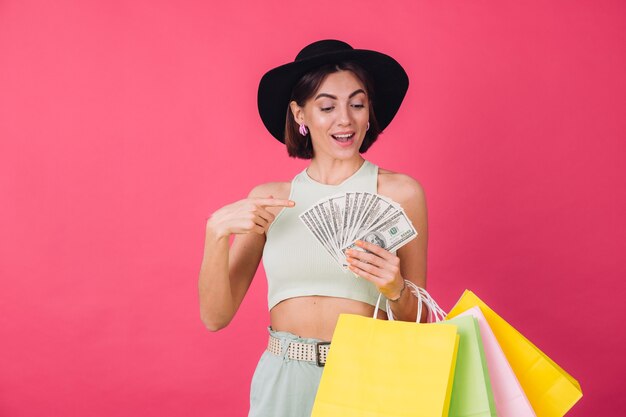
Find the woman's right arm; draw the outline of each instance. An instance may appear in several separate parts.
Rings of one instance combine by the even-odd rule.
[[[265,242],[265,233],[275,216],[266,208],[271,207],[293,207],[294,203],[289,200],[260,197],[268,195],[268,189],[262,185],[253,189],[247,198],[225,206],[213,213],[206,223],[205,248],[198,281],[200,312],[202,321],[209,330],[216,331],[225,327],[232,319],[239,307],[251,283],[260,262]],[[235,234],[235,238],[231,246],[229,243],[231,234]]]

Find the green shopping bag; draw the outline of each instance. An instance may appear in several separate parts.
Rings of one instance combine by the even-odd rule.
[[[472,316],[465,316],[439,322],[456,325],[460,337],[449,411],[449,417],[496,417],[496,410],[485,356],[480,332],[476,318]]]

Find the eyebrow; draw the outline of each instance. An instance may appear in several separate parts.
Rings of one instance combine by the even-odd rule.
[[[324,93],[320,93],[315,97],[315,101],[316,100],[321,97],[327,97],[332,99],[337,100],[337,97],[330,94]],[[348,98],[351,98],[360,93],[366,94],[364,90],[363,89],[359,89],[350,94]]]

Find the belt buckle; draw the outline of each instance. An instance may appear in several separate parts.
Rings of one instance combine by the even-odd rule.
[[[315,345],[315,353],[316,365],[319,367],[323,367],[325,366],[325,362],[321,364],[320,351],[319,347],[322,346],[330,345],[331,342],[316,342]]]

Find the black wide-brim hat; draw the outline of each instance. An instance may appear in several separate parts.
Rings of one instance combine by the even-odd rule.
[[[299,52],[294,61],[268,71],[261,79],[258,91],[258,107],[261,118],[265,126],[272,135],[281,142],[285,142],[284,134],[286,117],[293,88],[303,75],[312,70],[323,65],[348,61],[357,63],[367,71],[373,81],[374,95],[373,106],[375,115],[381,131],[387,127],[396,114],[406,94],[409,82],[407,74],[401,65],[393,58],[385,54],[371,50],[355,49],[347,43],[337,40],[321,40],[307,46]]]

